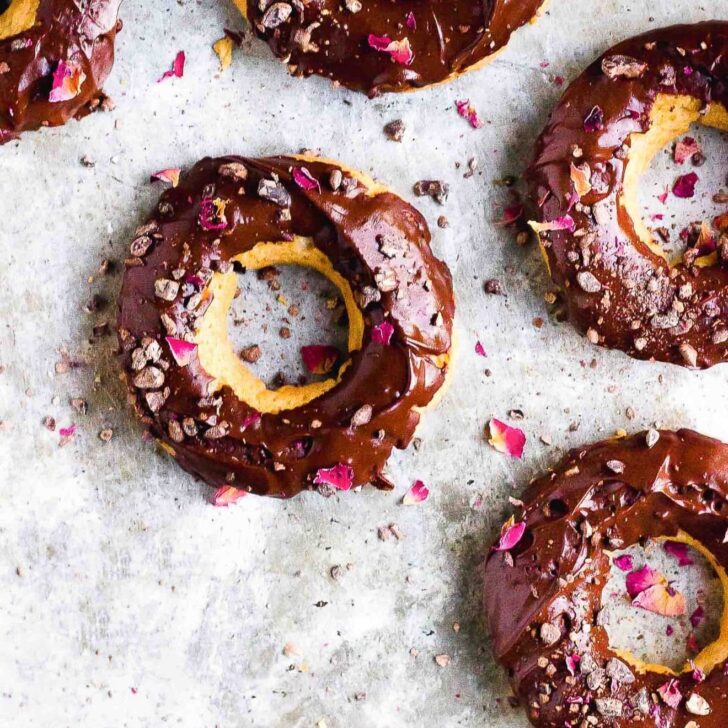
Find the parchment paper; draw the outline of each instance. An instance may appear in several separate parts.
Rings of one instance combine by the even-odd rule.
[[[525,713],[509,706],[507,682],[492,658],[480,615],[480,560],[509,510],[507,498],[561,456],[564,449],[627,429],[688,426],[728,440],[726,368],[701,373],[638,362],[591,346],[570,328],[549,319],[542,296],[549,288],[537,250],[515,246],[512,233],[493,224],[506,197],[493,181],[521,171],[536,135],[561,92],[552,76],[570,79],[612,42],[656,26],[726,16],[726,1],[552,0],[550,12],[537,25],[521,30],[491,67],[434,90],[373,100],[334,88],[321,79],[293,80],[261,44],[248,42],[223,74],[210,47],[226,27],[243,27],[227,0],[125,1],[115,69],[106,86],[117,110],[26,137],[0,149],[0,365],[0,691],[0,725],[27,728],[181,726],[208,728],[278,727],[526,726]],[[249,497],[227,510],[210,506],[208,491],[145,441],[125,402],[111,335],[89,344],[97,320],[113,321],[120,276],[99,274],[101,259],[122,260],[133,229],[145,218],[160,190],[148,183],[149,174],[163,167],[188,166],[202,156],[231,152],[255,156],[296,150],[315,147],[386,182],[424,211],[433,232],[434,249],[452,268],[457,292],[460,349],[448,394],[421,424],[421,449],[395,453],[388,470],[398,489],[389,495],[369,489],[326,499],[312,493],[286,503]],[[486,421],[522,408],[528,441],[522,462],[491,450],[482,437]],[[447,179],[452,187],[445,206],[412,196],[412,183],[423,178]],[[468,97],[488,124],[474,131],[455,112],[454,101]],[[427,503],[407,509],[400,498],[416,477],[433,491]],[[155,83],[180,49],[188,55],[184,78]],[[386,141],[381,127],[399,117],[408,125],[402,144]],[[491,277],[503,282],[506,296],[485,296],[481,283]],[[107,308],[90,315],[82,307],[96,293],[108,299]],[[59,448],[59,427],[79,425],[72,442]],[[403,538],[379,539],[378,529],[395,523]],[[89,400],[86,416],[68,405],[73,396]],[[479,161],[475,175],[463,178],[470,158]],[[475,340],[483,342],[488,359],[474,355]],[[41,423],[49,415],[57,420],[54,433]],[[108,444],[97,436],[106,427],[114,431]],[[435,221],[444,213],[451,226],[440,230]],[[449,666],[436,665],[435,655],[449,655]]]

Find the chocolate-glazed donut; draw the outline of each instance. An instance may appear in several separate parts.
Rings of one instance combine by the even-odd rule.
[[[728,445],[686,429],[674,432],[652,430],[626,439],[612,439],[573,451],[557,469],[532,483],[495,549],[488,556],[485,569],[485,609],[496,657],[507,669],[513,688],[533,724],[545,728],[618,727],[721,728],[728,723],[728,676],[723,668],[728,656],[728,575],[728,545],[725,541],[728,517]],[[610,649],[608,634],[599,617],[602,592],[610,570],[610,552],[650,539],[666,538],[686,543],[704,555],[721,580],[724,594],[724,608],[718,639],[703,649],[679,675],[666,667],[641,663],[626,652]],[[669,705],[660,695],[671,679]]]
[[[276,55],[287,63],[291,73],[297,76],[322,75],[338,84],[376,96],[382,92],[411,90],[446,81],[483,64],[507,44],[513,32],[536,17],[545,0],[351,0],[315,0],[309,3],[298,0],[235,0],[236,5],[250,22],[257,35],[266,41]]]
[[[657,151],[698,121],[728,132],[728,21],[713,21],[660,29],[618,44],[589,67],[567,90],[538,141],[533,162],[527,173],[532,199],[538,211],[536,228],[554,282],[564,290],[571,320],[594,343],[624,351],[633,356],[705,369],[728,358],[728,244],[722,246],[722,252],[708,255],[692,247],[677,264],[670,264],[639,216],[637,181]]]
[[[119,25],[117,17],[120,0],[0,0],[0,144],[16,138],[21,132],[41,127],[62,125],[71,118],[79,118],[98,108],[103,98],[100,88],[112,68],[114,56],[114,41]]]
[[[294,156],[257,159],[230,157],[202,160],[183,175],[177,187],[164,191],[154,216],[136,232],[123,281],[118,322],[122,356],[132,399],[141,418],[182,466],[214,487],[231,486],[259,494],[288,497],[315,487],[347,489],[370,481],[380,488],[392,488],[381,472],[393,447],[406,448],[418,424],[420,413],[443,384],[447,370],[454,306],[451,277],[446,265],[432,255],[427,223],[413,207],[381,186],[333,161]],[[269,390],[238,359],[227,336],[226,313],[237,287],[234,266],[252,269],[287,263],[311,266],[340,288],[349,319],[349,360],[338,368],[338,377],[319,383]]]

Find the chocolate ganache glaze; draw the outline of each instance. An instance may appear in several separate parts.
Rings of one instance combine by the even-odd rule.
[[[728,445],[686,429],[675,432],[653,430],[625,439],[612,439],[572,451],[556,470],[536,480],[528,488],[509,528],[523,529],[521,538],[502,539],[488,556],[485,569],[485,610],[496,657],[506,667],[515,692],[535,726],[554,728],[608,727],[721,728],[728,724],[728,676],[724,668],[728,657],[728,621],[724,610],[720,636],[678,674],[660,666],[645,664],[610,649],[608,633],[599,618],[602,592],[610,571],[610,551],[665,537],[690,544],[706,556],[726,588],[728,506]]]
[[[717,247],[689,247],[679,262],[670,264],[640,218],[636,182],[653,155],[696,121],[728,132],[728,21],[711,21],[656,30],[618,44],[590,66],[566,91],[537,142],[533,161],[527,175],[538,220],[535,224],[554,282],[564,290],[571,319],[591,342],[625,351],[633,357],[670,362],[691,367],[706,368],[728,359],[728,235],[721,236]]]
[[[259,36],[265,40],[277,56],[285,60],[292,74],[299,76],[321,75],[347,87],[375,96],[383,92],[411,90],[448,80],[480,64],[503,48],[514,31],[533,19],[545,0],[372,0],[289,0],[285,2],[264,0],[235,0]]]
[[[445,380],[454,308],[451,277],[446,266],[432,255],[426,221],[414,208],[391,192],[334,162],[313,157],[231,158],[202,159],[182,177],[177,187],[163,192],[155,215],[136,232],[124,275],[118,322],[123,361],[133,403],[145,423],[183,467],[214,486],[230,485],[259,494],[287,497],[318,486],[344,489],[372,481],[379,488],[392,488],[381,472],[393,447],[406,448],[419,421],[419,410],[429,403]],[[336,282],[349,302],[350,360],[339,367],[337,379],[314,396],[299,397],[301,388],[284,388],[283,395],[269,390],[251,394],[250,379],[238,379],[241,367],[226,336],[226,304],[214,315],[219,321],[216,338],[204,333],[224,281],[241,265],[260,267],[273,261],[312,265]],[[223,371],[217,355],[227,347],[227,376],[204,370],[200,359]]]
[[[104,98],[100,88],[112,68],[114,56],[114,40],[120,25],[117,16],[121,0],[11,0],[0,4],[0,144],[16,138],[21,132],[41,127],[62,125],[71,118],[79,118],[96,109]]]

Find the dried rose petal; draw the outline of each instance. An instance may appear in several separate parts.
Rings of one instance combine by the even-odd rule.
[[[684,139],[677,142],[674,147],[673,156],[674,161],[678,164],[683,164],[686,160],[690,158],[695,154],[700,152],[701,150],[700,144],[692,137],[685,137]]]
[[[637,595],[633,601],[632,605],[663,616],[680,616],[686,613],[686,603],[683,595],[670,587],[662,584],[654,584]]]
[[[595,105],[588,113],[585,118],[583,124],[585,132],[594,132],[603,129],[604,125],[604,114],[602,108],[597,105]]]
[[[575,194],[580,198],[591,192],[592,186],[590,180],[591,176],[591,172],[589,167],[586,163],[578,166],[571,162],[570,173],[571,180],[574,185]]]
[[[505,227],[513,224],[521,218],[524,212],[524,207],[522,203],[518,202],[505,207],[503,211],[503,218],[495,223],[496,225]]]
[[[613,562],[620,570],[627,572],[632,571],[633,567],[633,557],[628,554],[624,554],[614,559]]]
[[[378,51],[388,53],[392,59],[398,64],[407,65],[411,64],[414,58],[414,54],[411,48],[408,38],[400,40],[393,40],[386,36],[378,36],[371,34],[368,37],[368,43],[371,48]]]
[[[201,200],[198,218],[199,223],[203,230],[210,231],[217,231],[224,230],[227,226],[227,221],[225,215],[226,202],[218,198],[213,199],[209,197],[205,197]]]
[[[73,423],[67,427],[61,428],[58,431],[61,438],[70,438],[74,436],[77,430],[77,424]]]
[[[489,434],[490,432],[489,442],[497,451],[508,454],[512,457],[521,459],[526,440],[526,436],[522,430],[510,426],[497,419],[493,418],[488,424]]]
[[[253,411],[244,418],[240,423],[240,427],[244,430],[256,424],[261,421],[262,417],[261,412]]]
[[[155,173],[150,176],[150,182],[161,181],[171,184],[173,188],[178,186],[181,172],[180,168],[170,168],[162,170]]]
[[[414,12],[410,11],[406,17],[405,23],[408,28],[413,30],[417,28],[416,20]]]
[[[217,507],[225,507],[248,495],[247,491],[227,485],[217,489],[212,500],[212,504]]]
[[[475,108],[471,105],[469,100],[461,100],[455,102],[458,114],[467,120],[474,129],[483,128],[485,122],[480,118]]]
[[[576,228],[576,224],[573,218],[567,214],[552,221],[541,223],[530,221],[529,225],[537,234],[542,232],[566,230],[573,233]]]
[[[475,353],[480,356],[485,357],[487,357],[487,354],[481,342],[477,340],[475,347]]]
[[[373,343],[384,345],[389,345],[394,332],[394,327],[389,321],[383,321],[373,327],[371,331],[371,339]]]
[[[60,60],[53,75],[52,85],[48,100],[52,103],[64,102],[75,98],[80,93],[82,85],[86,78],[81,68],[75,64],[71,66]]]
[[[660,572],[646,565],[639,569],[629,573],[626,578],[626,587],[630,597],[634,598],[643,591],[656,584],[667,585],[667,578]]]
[[[305,190],[310,191],[316,189],[319,193],[321,190],[320,182],[314,178],[307,168],[303,167],[298,167],[292,169],[292,175],[295,182],[299,187]]]
[[[212,46],[214,51],[218,57],[220,64],[220,70],[225,71],[231,64],[234,44],[234,40],[227,35],[226,35],[214,42]]]
[[[673,186],[673,194],[679,198],[692,198],[695,193],[695,186],[698,180],[698,176],[694,171],[678,177]]]
[[[166,337],[166,341],[177,364],[182,367],[186,366],[190,363],[193,354],[197,348],[196,344],[180,339],[172,337]]]
[[[498,544],[494,547],[494,551],[507,551],[515,547],[521,541],[526,529],[526,524],[522,521],[515,524],[512,516],[502,527]]]
[[[663,204],[665,204],[669,196],[669,190],[667,187],[664,192],[657,196],[657,199]]]
[[[347,491],[352,487],[354,474],[352,467],[344,464],[338,464],[330,468],[322,468],[318,470],[313,480],[314,484],[321,485],[328,485],[336,489]]]
[[[301,353],[305,366],[311,373],[318,374],[326,374],[331,371],[339,358],[340,354],[339,350],[332,346],[322,345],[311,345],[301,347]]]
[[[421,480],[416,480],[403,498],[402,505],[415,505],[424,502],[429,496],[429,490]]]
[[[687,660],[692,670],[691,676],[695,682],[699,683],[704,681],[706,677],[704,672],[700,668],[696,666],[693,660]]]
[[[698,628],[704,619],[705,613],[703,606],[699,605],[690,616],[690,623],[694,628]]]
[[[694,563],[693,559],[689,556],[687,543],[674,541],[665,541],[663,545],[664,551],[678,560],[678,565],[681,567],[693,565]]]
[[[687,649],[690,653],[697,654],[699,651],[699,645],[696,636],[694,632],[690,632],[687,637],[686,641],[686,645]]]
[[[183,77],[186,57],[184,51],[179,51],[176,55],[171,70],[166,71],[158,80],[158,83],[163,81],[168,78],[175,77],[179,78]]]
[[[670,679],[669,681],[658,688],[657,691],[663,701],[670,707],[674,709],[677,709],[682,699],[682,695],[679,688],[679,682],[675,679]]]
[[[581,657],[577,654],[573,654],[567,655],[566,660],[566,665],[569,672],[572,676],[576,674],[576,671],[581,661]]]

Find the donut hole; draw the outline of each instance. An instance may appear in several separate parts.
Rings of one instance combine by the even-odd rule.
[[[254,374],[266,383],[268,389],[275,390],[287,384],[301,385],[314,381],[324,381],[330,373],[335,376],[339,365],[346,359],[348,332],[348,320],[345,306],[338,289],[326,277],[314,270],[302,266],[286,265],[253,271],[240,268],[237,278],[237,292],[227,314],[227,327],[228,337],[234,349]],[[306,368],[301,349],[312,345],[329,347],[339,353],[330,372],[325,374],[320,368],[313,372]]]
[[[715,263],[715,255],[709,256],[719,232],[714,218],[728,211],[727,204],[720,202],[720,194],[728,191],[725,163],[728,122],[728,112],[721,104],[713,103],[705,114],[701,114],[700,102],[690,97],[659,94],[656,99],[650,116],[651,126],[648,133],[631,135],[629,156],[625,169],[623,191],[620,200],[631,219],[639,237],[649,248],[673,266],[683,262],[685,253],[690,247],[698,265],[709,265]],[[677,161],[682,156],[686,157],[681,164]],[[698,151],[687,154],[692,147]],[[707,226],[700,234],[703,222]]]
[[[261,413],[276,413],[299,408],[335,387],[350,362],[349,353],[361,348],[364,334],[364,320],[348,281],[335,270],[332,261],[318,249],[310,238],[296,237],[293,241],[259,242],[251,249],[234,257],[232,269],[224,273],[215,272],[204,293],[212,300],[205,313],[198,321],[194,337],[201,366],[214,380],[209,388],[210,394],[228,386],[240,400]],[[303,352],[299,349],[293,357],[290,351],[306,334],[286,348],[277,317],[293,317],[289,306],[301,304],[287,300],[281,285],[271,291],[257,290],[250,300],[259,301],[262,308],[258,313],[257,327],[245,327],[254,338],[242,338],[234,343],[231,337],[228,312],[238,298],[244,297],[244,290],[239,287],[240,271],[263,271],[254,279],[270,284],[271,278],[268,271],[273,266],[279,268],[300,266],[321,275],[337,289],[345,310],[348,323],[346,345],[323,356],[320,349],[307,358],[306,369],[319,369],[327,378],[301,382],[302,370],[293,371],[291,362],[300,362]],[[261,364],[261,372],[266,363],[275,362],[279,372],[286,363],[292,382],[286,381],[284,373],[273,390],[252,368],[263,356],[262,346],[259,356],[241,355],[244,350],[259,343],[263,334],[268,337],[265,344],[270,347],[271,357]],[[317,317],[312,310],[310,316],[316,337],[306,340],[306,346],[326,346],[331,340],[331,330],[316,328]],[[300,280],[293,270],[290,289],[300,291]],[[277,372],[269,371],[268,376],[275,376]]]
[[[636,545],[611,554],[611,568],[602,594],[599,623],[604,625],[608,635],[610,648],[631,664],[640,668],[661,672],[665,668],[676,673],[681,671],[693,661],[702,667],[700,656],[709,645],[715,644],[720,635],[724,603],[723,583],[706,553],[679,539],[673,540],[648,540],[644,546]],[[630,596],[627,589],[628,575],[646,574],[642,569],[646,566],[666,579],[669,594],[681,595],[685,605],[684,614],[668,616],[661,613],[661,600],[648,598],[651,594],[643,589],[639,598]],[[633,604],[634,600],[641,601],[657,610],[653,611]],[[618,557],[631,557],[631,569],[623,570],[628,564],[626,559]],[[674,548],[679,549],[681,559],[675,555]],[[660,586],[654,596],[660,595]]]

